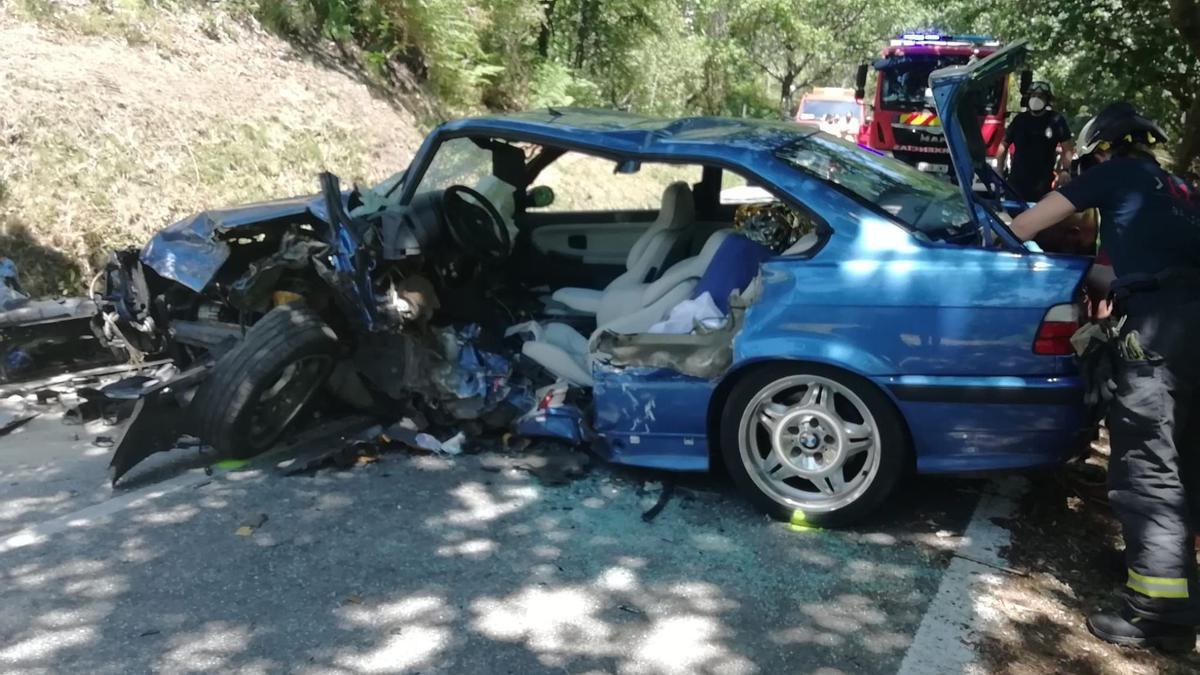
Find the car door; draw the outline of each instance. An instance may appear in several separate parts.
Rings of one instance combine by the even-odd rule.
[[[572,264],[601,269],[608,267],[623,269],[628,254],[635,243],[655,222],[658,210],[643,209],[639,210],[585,211],[564,214],[550,213],[528,213],[524,222],[530,226],[532,245],[541,255],[559,257]]]

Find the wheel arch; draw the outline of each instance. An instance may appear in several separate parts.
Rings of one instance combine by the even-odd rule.
[[[738,382],[754,373],[781,366],[805,366],[850,378],[880,393],[892,408],[900,421],[909,453],[910,470],[915,469],[915,451],[913,435],[908,422],[893,394],[867,377],[841,364],[809,359],[784,358],[750,359],[737,364],[726,374],[716,386],[710,398],[706,415],[706,431],[709,467],[723,466],[720,455],[720,427],[723,410],[729,395]]]

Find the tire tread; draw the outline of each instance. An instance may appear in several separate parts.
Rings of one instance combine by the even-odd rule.
[[[247,330],[242,340],[217,361],[209,378],[199,390],[194,403],[197,436],[221,455],[245,459],[264,449],[245,449],[245,442],[239,429],[245,407],[259,380],[305,352],[332,350],[336,345],[336,337],[326,323],[312,310],[298,305],[283,305],[273,309]]]

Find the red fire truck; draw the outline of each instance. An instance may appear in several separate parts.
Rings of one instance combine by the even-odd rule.
[[[872,70],[877,73],[873,102],[868,107],[868,118],[861,127],[857,140],[860,145],[892,156],[925,171],[944,174],[949,172],[950,159],[928,84],[930,73],[941,68],[966,64],[1000,49],[1000,42],[985,36],[949,36],[933,33],[908,33],[891,40],[876,62],[859,66],[855,94],[859,100],[865,100],[868,76]],[[978,114],[989,161],[993,161],[1005,131],[1008,97],[1008,84],[1007,79],[997,84],[978,104]],[[1031,78],[1029,74],[1022,73],[1022,83]]]

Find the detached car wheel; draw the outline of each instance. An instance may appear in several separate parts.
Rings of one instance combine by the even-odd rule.
[[[866,517],[888,497],[908,468],[909,444],[898,412],[887,397],[863,380],[835,370],[813,366],[778,366],[753,372],[735,385],[725,403],[720,429],[720,448],[726,465],[736,484],[761,508],[779,520],[800,520],[820,526],[842,526]]]
[[[275,443],[329,376],[334,364],[338,340],[332,329],[313,312],[303,306],[285,305],[274,308],[248,330],[241,342],[218,360],[209,378],[197,393],[194,404],[197,436],[223,456],[244,459],[262,453]]]

